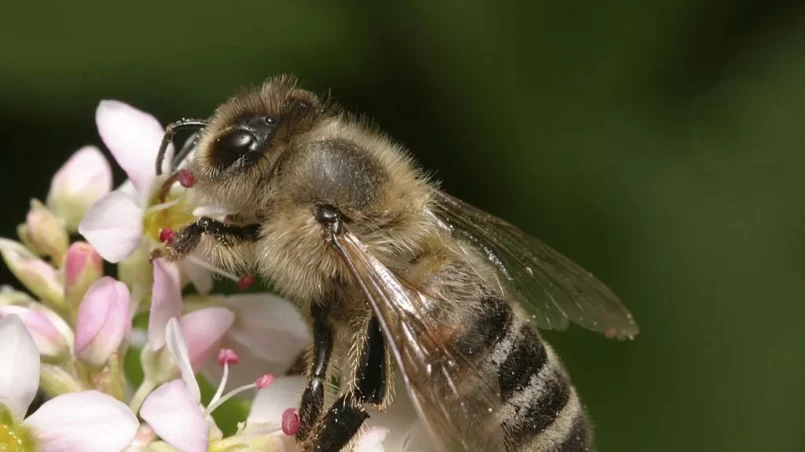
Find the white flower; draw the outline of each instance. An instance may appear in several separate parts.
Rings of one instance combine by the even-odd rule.
[[[23,442],[23,447],[33,448],[35,443],[38,451],[49,452],[78,451],[95,452],[110,452],[121,451],[129,445],[135,436],[139,423],[134,415],[125,404],[105,394],[95,391],[74,392],[56,397],[43,404],[35,413],[25,418],[25,414],[36,393],[39,382],[40,367],[39,354],[32,338],[16,315],[9,315],[0,320],[0,362],[5,364],[0,369],[0,414],[6,409],[10,416],[0,416],[0,426],[5,427],[7,438]]]
[[[203,301],[202,306],[217,305],[223,307],[234,313],[234,321],[219,345],[223,348],[232,349],[242,358],[242,362],[229,377],[232,384],[240,386],[251,381],[254,375],[269,372],[281,375],[291,366],[299,355],[313,340],[307,324],[298,310],[291,302],[270,293],[248,293],[229,296],[188,297],[187,301],[192,304],[192,300]],[[214,381],[220,380],[221,368],[209,361],[203,370],[205,376]]]
[[[223,439],[211,419],[210,414],[223,402],[242,391],[257,387],[264,391],[274,386],[274,377],[269,374],[264,375],[255,382],[235,389],[224,395],[230,363],[237,363],[237,357],[230,349],[221,354],[221,363],[224,368],[224,374],[218,389],[206,408],[200,404],[200,390],[194,375],[190,354],[182,334],[182,329],[176,318],[170,318],[165,329],[165,341],[172,357],[180,371],[181,379],[175,379],[160,386],[146,398],[140,411],[142,417],[162,440],[181,451],[190,452],[206,452],[211,446],[211,442],[219,441],[226,444],[250,444],[255,441],[265,446],[270,443],[282,444],[280,425],[281,417],[277,416],[270,429],[261,429],[256,437],[253,430],[249,435],[239,435]],[[277,384],[282,388],[293,379],[279,378]],[[259,450],[275,450],[275,447]]]
[[[89,209],[79,225],[79,231],[96,249],[105,260],[114,263],[118,263],[133,253],[143,239],[145,210],[156,187],[157,178],[155,170],[156,156],[165,131],[156,118],[124,103],[112,100],[105,100],[100,103],[96,111],[96,122],[102,139],[120,166],[125,170],[132,187],[124,186],[105,195]],[[167,153],[172,155],[172,146]]]
[[[163,178],[157,177],[155,167],[156,157],[165,131],[156,118],[122,102],[107,99],[100,103],[96,111],[96,121],[100,135],[117,162],[130,178],[121,187],[107,194],[93,204],[80,223],[78,230],[106,261],[120,263],[134,255],[139,248],[148,248],[149,242],[158,243],[159,233],[156,216],[148,216],[150,206]],[[191,268],[188,262],[186,273],[200,292],[208,291],[212,286],[211,274],[198,268]],[[174,146],[169,145],[162,170],[168,173]],[[178,211],[170,214],[180,216],[182,221],[192,220],[191,214]],[[139,267],[147,265],[147,259],[138,259]],[[131,287],[136,302],[139,295],[137,288]],[[147,271],[138,267],[138,272]]]

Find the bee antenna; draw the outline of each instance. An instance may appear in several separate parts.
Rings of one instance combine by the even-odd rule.
[[[156,158],[156,175],[162,175],[162,164],[164,160],[166,151],[168,146],[171,142],[177,130],[186,128],[195,127],[203,128],[208,124],[206,120],[196,119],[183,119],[169,124],[166,128],[166,130]],[[178,157],[184,158],[190,152],[183,149],[173,162],[174,167],[181,161]]]

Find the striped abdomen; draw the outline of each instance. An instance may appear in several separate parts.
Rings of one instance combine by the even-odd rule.
[[[474,340],[478,356],[485,353],[488,364],[497,371],[497,378],[501,393],[502,407],[497,417],[504,433],[506,452],[523,451],[556,452],[586,452],[592,450],[592,438],[590,424],[567,374],[560,361],[549,346],[543,342],[533,325],[527,321],[527,317],[517,314],[507,302],[495,298],[487,298],[482,301],[484,308],[478,313],[473,326],[468,333],[484,339],[480,342]]]

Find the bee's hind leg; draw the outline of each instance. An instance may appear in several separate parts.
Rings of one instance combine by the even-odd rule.
[[[335,401],[325,414],[318,427],[318,431],[312,436],[313,442],[311,450],[326,452],[338,452],[349,443],[358,432],[362,424],[369,416],[368,412],[364,409],[363,404],[368,403],[381,407],[387,399],[389,382],[388,362],[385,341],[376,318],[372,317],[368,324],[368,328],[362,348],[353,384],[349,386],[350,390]]]

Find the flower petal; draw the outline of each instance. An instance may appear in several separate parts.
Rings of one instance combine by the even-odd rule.
[[[234,322],[235,316],[230,310],[222,307],[210,307],[191,312],[180,318],[179,322],[183,336],[187,345],[191,362],[193,369],[200,369],[203,364],[219,350],[220,341]]]
[[[193,285],[199,294],[207,294],[213,289],[213,277],[211,271],[188,260],[184,260],[179,263],[182,272]]]
[[[222,304],[234,312],[237,320],[227,336],[259,355],[262,359],[279,362],[291,362],[313,340],[308,326],[296,307],[288,301],[275,295],[267,293],[256,293],[231,296],[224,300]]]
[[[256,376],[268,373],[276,375],[284,375],[293,362],[282,361],[282,362],[265,360],[261,357],[256,355],[255,352],[225,336],[219,347],[233,349],[240,358],[240,364],[230,367],[227,382],[228,387],[240,387],[254,382]],[[209,360],[202,370],[202,374],[210,381],[221,381],[223,374],[222,369],[215,360]],[[235,397],[247,399],[253,398],[258,390],[246,390]]]
[[[354,449],[354,452],[384,452],[383,442],[389,432],[388,428],[376,426],[372,426],[362,432],[357,439]]]
[[[208,427],[198,404],[198,399],[193,396],[183,380],[178,379],[162,385],[149,395],[144,402],[140,412],[141,417],[147,422],[160,438],[172,446],[184,452],[206,452],[208,447]]]
[[[369,428],[380,427],[388,430],[383,440],[384,447],[388,450],[399,451],[433,452],[437,450],[423,424],[419,423],[417,414],[406,389],[403,377],[398,374],[395,378],[395,390],[396,396],[393,403],[383,412],[373,413],[371,418],[367,420],[365,425]]]
[[[48,317],[41,313],[33,310],[26,307],[14,305],[0,306],[0,318],[15,314],[24,324],[28,332],[36,345],[38,350],[41,355],[51,358],[56,358],[66,356],[69,351],[69,345],[66,341],[66,337],[55,326]]]
[[[0,319],[0,363],[6,363],[0,369],[0,404],[6,405],[17,419],[23,419],[29,406],[34,398],[39,385],[40,365],[40,356],[34,341],[23,323],[17,315],[9,315]]]
[[[110,165],[99,149],[94,146],[85,146],[74,153],[56,173],[52,179],[50,188],[46,200],[47,206],[58,216],[64,220],[68,229],[74,231],[84,214],[91,205],[112,189],[112,174]]]
[[[299,395],[303,390],[307,383],[306,379],[302,376],[289,376],[287,377],[277,377],[272,384],[265,388],[258,391],[256,396],[252,404],[250,412],[246,422],[248,425],[257,424],[271,424],[279,426],[281,422],[283,412],[289,408],[298,408],[299,402]]]
[[[148,329],[148,338],[151,348],[156,351],[165,346],[165,329],[168,322],[171,318],[179,318],[182,313],[182,303],[179,271],[176,265],[163,259],[154,259],[153,264],[153,286]]]
[[[100,136],[118,163],[124,170],[139,193],[150,193],[156,177],[155,166],[156,157],[165,131],[156,118],[127,104],[113,100],[105,100],[100,102],[96,112],[96,121]],[[171,144],[166,161],[169,161],[173,151]]]
[[[166,341],[168,350],[173,358],[180,372],[185,384],[197,403],[200,401],[200,390],[193,371],[187,346],[182,335],[182,331],[176,318],[171,318],[168,322],[166,329]]]
[[[114,263],[118,263],[127,257],[137,248],[143,237],[143,212],[129,195],[119,191],[112,191],[104,196],[89,209],[79,225],[78,230],[105,260]]]
[[[46,452],[80,451],[85,452],[105,452],[122,451],[131,443],[136,434],[139,424],[135,415],[126,405],[110,396],[97,391],[92,390],[61,395],[44,403],[36,412],[24,421],[23,425],[32,429],[39,443],[39,450]]]

